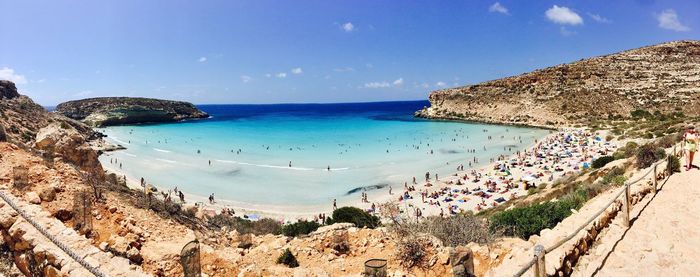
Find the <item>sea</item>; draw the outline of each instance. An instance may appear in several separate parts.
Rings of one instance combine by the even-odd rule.
[[[316,205],[338,200],[359,199],[361,192],[387,191],[390,186],[396,193],[402,191],[405,182],[411,183],[414,177],[420,182],[425,179],[425,174],[447,176],[455,173],[460,164],[468,170],[487,165],[490,159],[524,149],[548,134],[548,130],[510,126],[420,119],[413,116],[414,112],[430,104],[426,101],[327,104],[215,105],[198,105],[200,109],[212,115],[207,119],[161,124],[146,124],[100,128],[109,141],[124,146],[125,150],[109,152],[100,157],[102,164],[109,168],[118,169],[128,178],[138,180],[143,177],[146,182],[164,190],[176,187],[187,194],[207,196],[213,193],[216,198],[259,205],[292,206]]]

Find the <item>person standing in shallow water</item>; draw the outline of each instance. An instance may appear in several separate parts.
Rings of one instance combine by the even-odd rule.
[[[336,210],[337,208],[337,202],[335,198],[333,201],[333,210]]]

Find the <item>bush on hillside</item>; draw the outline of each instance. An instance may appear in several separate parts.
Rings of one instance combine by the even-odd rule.
[[[657,146],[654,144],[650,143],[644,145],[639,148],[636,157],[637,161],[636,164],[637,168],[645,168],[649,167],[661,159],[665,158],[666,154],[663,148]]]
[[[637,143],[629,141],[625,146],[618,149],[612,156],[616,159],[621,159],[628,158],[634,156],[637,152],[638,147],[639,147]]]
[[[299,221],[291,224],[287,224],[282,227],[282,232],[285,236],[294,237],[301,235],[305,235],[317,230],[321,225],[314,221],[308,221],[302,220],[304,221]]]
[[[571,214],[571,209],[577,209],[586,201],[582,191],[565,197],[558,201],[552,202],[537,203],[523,207],[518,207],[498,213],[491,217],[489,228],[491,232],[502,232],[507,236],[516,236],[526,240],[532,235],[537,234],[544,229],[553,227]]]
[[[666,135],[658,140],[657,143],[658,146],[663,148],[667,148],[671,147],[678,141],[679,141],[678,137],[675,135]]]
[[[406,268],[411,268],[415,266],[419,267],[423,267],[427,263],[426,259],[428,255],[427,245],[429,243],[426,238],[414,235],[410,235],[410,236],[402,238],[398,241],[397,246],[397,257],[400,262],[400,264]]]
[[[601,156],[592,162],[592,168],[597,169],[597,168],[601,168],[607,164],[615,160],[615,158],[611,156]]]
[[[331,223],[339,223],[343,222],[352,223],[361,228],[366,227],[371,228],[375,228],[379,226],[380,222],[379,218],[368,213],[358,208],[354,207],[342,207],[335,210],[332,215]]]
[[[256,221],[252,221],[247,219],[222,214],[218,214],[209,220],[209,224],[214,227],[221,228],[225,226],[229,228],[238,231],[239,234],[246,234],[251,233],[257,235],[274,234],[276,235],[281,233],[282,227],[281,223],[273,219],[268,218],[264,218]]]
[[[496,235],[490,232],[487,224],[484,219],[477,217],[470,213],[466,214],[460,214],[446,218],[435,216],[427,217],[422,220],[415,222],[415,221],[402,224],[393,224],[391,229],[401,236],[406,236],[423,233],[432,235],[442,241],[445,246],[452,246],[465,245],[471,242],[474,242],[482,244],[491,242],[495,239]]]
[[[286,265],[291,268],[294,268],[299,266],[299,264],[296,258],[291,252],[289,249],[285,249],[285,251],[279,256],[277,260],[277,264],[282,264]]]

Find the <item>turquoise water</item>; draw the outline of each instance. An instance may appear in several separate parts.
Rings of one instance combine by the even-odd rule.
[[[126,150],[111,152],[99,158],[107,166],[113,158],[122,163],[122,171],[130,178],[145,178],[147,182],[163,188],[177,187],[185,192],[204,196],[214,193],[217,198],[257,204],[298,205],[311,205],[329,202],[336,198],[360,197],[350,192],[355,188],[391,185],[397,192],[415,176],[419,182],[427,172],[444,176],[455,173],[458,165],[463,163],[468,170],[468,161],[478,158],[481,166],[488,164],[489,158],[523,149],[550,132],[545,130],[504,126],[421,120],[412,118],[413,112],[428,104],[423,101],[352,104],[296,105],[233,105],[199,106],[213,116],[209,119],[171,124],[121,126],[102,128],[108,139],[125,146]],[[476,153],[468,153],[472,149],[476,149]]]

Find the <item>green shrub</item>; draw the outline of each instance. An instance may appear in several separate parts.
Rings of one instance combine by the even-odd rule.
[[[282,264],[286,265],[291,268],[294,268],[299,266],[299,264],[296,258],[291,252],[289,249],[285,249],[285,251],[279,256],[277,260],[277,264]]]
[[[471,213],[465,213],[448,217],[430,216],[418,221],[407,220],[401,224],[394,224],[390,226],[391,230],[403,237],[417,236],[421,234],[429,234],[439,239],[444,245],[455,247],[459,245],[466,245],[472,242],[484,244],[493,241],[497,235],[490,232],[486,220]]]
[[[314,221],[307,221],[303,220],[305,221],[300,221],[295,223],[284,225],[282,228],[282,233],[286,236],[293,237],[301,235],[305,235],[317,230],[321,225]]]
[[[539,203],[528,205],[529,206],[515,208],[498,213],[491,217],[489,228],[493,232],[503,232],[504,235],[511,236],[516,236],[527,240],[530,236],[538,233],[544,229],[553,227],[571,214],[571,210],[580,208],[587,199],[587,191],[583,189],[577,189],[577,190],[564,196],[558,201]]]
[[[681,168],[681,166],[679,158],[675,156],[671,155],[669,158],[668,164],[667,169],[668,167],[668,174],[670,175],[676,172],[680,172]]]
[[[281,223],[273,219],[265,218],[255,221],[248,220],[243,218],[220,214],[210,218],[209,223],[215,227],[221,228],[225,226],[231,229],[234,229],[241,234],[246,234],[251,233],[257,235],[274,234],[276,235],[281,233],[282,227]]]
[[[69,129],[72,127],[69,124],[63,121],[60,123],[60,127],[63,129]]]
[[[339,223],[343,222],[352,223],[356,225],[357,227],[362,228],[362,227],[375,228],[379,226],[380,222],[379,218],[368,213],[358,208],[354,207],[342,207],[335,210],[332,215],[331,223]]]
[[[636,156],[637,160],[636,164],[637,168],[646,168],[650,166],[659,160],[665,158],[665,153],[664,149],[660,148],[654,144],[650,143],[642,146],[638,149]]]
[[[638,147],[639,147],[637,143],[629,141],[624,147],[622,147],[616,151],[613,155],[614,159],[619,159],[628,158],[635,155],[637,152]]]
[[[601,168],[607,164],[615,160],[616,159],[612,156],[602,156],[593,161],[591,166],[595,169],[600,168]]]
[[[676,136],[674,135],[667,135],[658,140],[657,143],[658,146],[663,148],[667,148],[671,147],[678,141]]]
[[[653,116],[651,113],[645,110],[641,109],[638,109],[631,112],[631,116],[634,118],[652,118]]]

